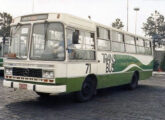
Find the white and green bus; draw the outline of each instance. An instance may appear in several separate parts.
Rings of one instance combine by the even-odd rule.
[[[122,85],[128,85],[129,88],[134,89],[137,87],[139,80],[145,80],[151,76],[153,67],[152,44],[149,39],[103,25],[97,23],[90,20],[81,19],[81,18],[66,14],[52,13],[46,14],[34,14],[15,18],[11,26],[11,37],[10,48],[8,56],[4,63],[5,71],[5,77],[3,83],[4,87],[23,89],[35,91],[39,96],[46,96],[52,94],[75,93],[77,100],[82,101],[86,101],[92,98],[96,91],[98,89]]]

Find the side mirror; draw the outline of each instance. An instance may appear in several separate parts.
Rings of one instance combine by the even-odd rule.
[[[72,41],[73,44],[80,44],[78,43],[79,39],[79,30],[75,30],[75,32],[73,32],[73,36]]]

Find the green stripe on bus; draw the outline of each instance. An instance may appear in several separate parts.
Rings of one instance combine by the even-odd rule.
[[[113,63],[114,72],[118,72],[123,70],[127,67],[132,64],[136,64],[138,66],[143,69],[153,69],[153,61],[152,61],[147,65],[145,65],[139,61],[139,60],[134,57],[127,55],[114,55],[115,61],[114,65]]]
[[[98,79],[97,87],[98,89],[103,88],[117,86],[126,84],[130,83],[132,78],[133,72],[129,72],[127,73],[120,73],[116,74],[102,75],[97,75],[97,81]],[[77,78],[66,78],[67,80],[67,90],[68,94],[69,92],[73,92],[80,91],[84,80],[85,80],[85,77],[79,77]],[[152,71],[142,71],[144,72],[140,72],[140,79],[143,80],[148,78],[151,77],[152,73]]]

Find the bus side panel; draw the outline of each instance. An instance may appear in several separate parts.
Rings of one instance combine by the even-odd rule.
[[[67,92],[73,92],[80,91],[82,86],[83,80],[84,82],[85,77],[77,77],[75,78],[67,78]]]
[[[121,73],[113,74],[105,75],[101,75],[97,76],[98,80],[98,88],[104,88],[109,87],[122,85],[127,84],[131,82],[131,80],[133,73],[132,72],[129,72],[125,73]]]
[[[59,64],[55,64],[55,79],[57,86],[58,84],[61,85],[66,85],[67,83],[67,78],[66,80],[67,76],[67,71],[66,67],[67,69],[67,64],[65,63],[57,63]]]
[[[83,82],[88,75],[91,74],[95,74],[96,76],[97,72],[97,63],[93,62],[92,63],[88,62],[84,63],[86,62],[71,62],[73,63],[68,63],[67,68],[67,92],[71,92],[80,91],[82,87]]]
[[[149,78],[152,74],[153,58],[149,56],[129,54],[114,53],[108,52],[99,52],[98,54],[98,58],[100,62],[99,64],[98,62],[98,88],[103,88],[107,87],[116,86],[122,85],[130,83],[133,75],[135,71],[138,71],[140,76],[140,79],[145,79]]]
[[[132,70],[128,69],[127,71],[122,71],[123,69],[128,66],[126,63],[126,62],[128,61],[123,61],[123,56],[118,58],[117,60],[116,56],[111,52],[98,52],[98,59],[100,62],[98,64],[98,76],[97,74],[98,82],[98,88],[104,88],[113,86],[117,86],[127,84],[131,82],[131,79],[133,74]],[[125,67],[125,63],[126,65]],[[124,66],[124,68],[122,67]]]

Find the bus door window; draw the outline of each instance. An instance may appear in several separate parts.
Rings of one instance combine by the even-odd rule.
[[[69,54],[69,58],[74,59],[76,54],[75,50],[73,49],[76,48],[76,44],[73,44],[77,42],[75,41],[78,41],[78,35],[77,37],[78,33],[75,33],[75,30],[71,29],[66,29],[66,35],[67,33],[66,37],[67,41],[67,46]]]
[[[68,42],[67,46],[68,44],[68,49],[80,49],[81,47],[81,43],[80,45],[81,41],[80,38],[81,38],[79,34],[79,31],[77,30],[67,29],[67,44]]]
[[[45,51],[48,50],[46,51],[50,51],[50,53],[52,52],[53,57],[60,59],[64,59],[64,41],[63,32],[63,28],[61,24],[54,23],[50,23],[48,26],[48,31],[47,29],[48,34],[47,43],[46,42],[46,47]]]
[[[95,59],[95,55],[94,51],[90,51],[93,50],[94,50],[94,37],[93,33],[82,31],[70,29],[67,29],[67,39],[68,47],[69,59],[74,60],[91,60]]]

